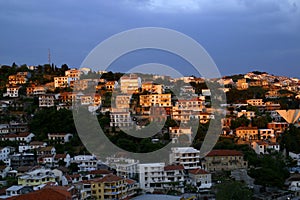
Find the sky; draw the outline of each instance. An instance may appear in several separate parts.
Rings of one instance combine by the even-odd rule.
[[[204,47],[216,64],[221,74],[226,75],[244,73],[255,70],[264,71],[277,75],[283,75],[293,77],[300,77],[300,0],[180,0],[50,0],[2,0],[0,4],[0,64],[10,64],[14,62],[18,64],[36,65],[48,63],[48,48],[51,53],[51,61],[58,66],[66,64],[71,67],[79,68],[86,57],[97,45],[113,35],[133,28],[152,27],[161,27],[176,30],[192,38]],[[140,50],[121,57],[108,68],[117,71],[125,72],[136,66],[151,63],[159,63],[182,71],[187,75],[193,75],[194,71],[189,63],[175,55],[165,52],[154,50]]]

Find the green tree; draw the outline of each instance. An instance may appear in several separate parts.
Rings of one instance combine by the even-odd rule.
[[[250,189],[246,187],[246,185],[240,182],[234,181],[229,181],[231,182],[226,182],[218,185],[217,188],[216,199],[219,200],[248,200],[252,199],[253,194],[251,190]]]

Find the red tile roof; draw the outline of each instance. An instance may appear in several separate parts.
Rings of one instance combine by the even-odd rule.
[[[90,171],[89,175],[90,174],[97,175],[105,174],[109,174],[114,173],[112,171],[104,169],[100,169],[102,170],[94,170]]]
[[[243,156],[243,153],[239,151],[233,150],[212,150],[211,152],[207,154],[207,157],[216,156]]]
[[[65,189],[62,189],[60,186],[59,188],[53,187],[48,187],[37,191],[26,194],[8,198],[8,200],[54,200],[52,199],[59,200],[72,200],[71,193]]]
[[[192,174],[196,175],[197,174],[210,174],[208,172],[202,169],[198,168],[198,169],[189,170],[189,173]]]
[[[90,181],[92,182],[105,183],[103,182],[107,183],[111,182],[115,182],[123,180],[123,178],[112,174],[109,174],[105,176],[105,177],[92,180]]]
[[[169,165],[164,167],[164,171],[180,170],[184,170],[184,169],[183,165]]]

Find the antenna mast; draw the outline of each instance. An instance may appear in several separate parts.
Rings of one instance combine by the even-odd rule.
[[[48,60],[49,66],[51,63],[51,55],[50,48],[48,48]]]

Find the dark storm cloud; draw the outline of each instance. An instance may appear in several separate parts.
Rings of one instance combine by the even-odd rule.
[[[78,68],[87,54],[100,42],[112,35],[133,28],[147,26],[156,26],[174,29],[182,32],[192,37],[205,47],[213,58],[223,74],[240,73],[258,69],[268,71],[272,73],[283,74],[293,76],[300,76],[299,63],[300,52],[299,1],[263,0],[229,0],[225,1],[217,0],[142,0],[133,0],[107,1],[101,0],[56,0],[52,1],[22,0],[0,1],[0,24],[1,28],[0,47],[0,63],[7,64],[14,62],[32,64],[42,64],[47,62],[47,52],[50,47],[52,55],[52,61],[59,65],[65,63]]]

